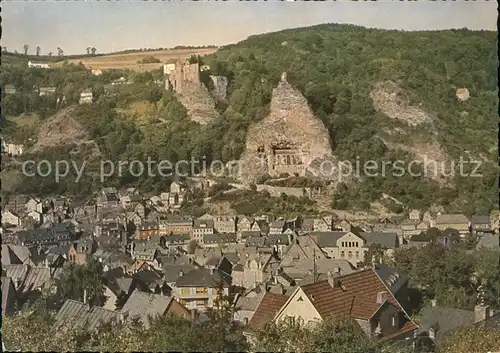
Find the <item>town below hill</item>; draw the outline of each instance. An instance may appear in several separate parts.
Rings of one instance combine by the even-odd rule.
[[[119,348],[126,352],[139,346],[202,349],[194,342],[148,336],[156,329],[175,332],[177,336],[210,334],[211,339],[198,343],[215,350],[280,349],[291,344],[296,350],[307,351],[310,346],[331,350],[356,348],[363,352],[472,352],[468,340],[474,337],[491,350],[498,341],[500,324],[499,282],[500,268],[499,218],[478,215],[468,218],[462,214],[443,214],[413,210],[404,217],[357,220],[340,217],[334,213],[290,218],[267,214],[256,217],[234,214],[204,214],[196,217],[184,210],[195,191],[192,186],[174,181],[168,192],[151,196],[141,194],[134,188],[119,190],[112,187],[104,188],[90,201],[82,204],[65,197],[48,198],[12,197],[2,206],[2,290],[3,340],[8,350],[70,350]],[[36,340],[25,340],[25,329],[34,329]],[[327,333],[334,329],[345,338],[330,340]],[[284,338],[278,332],[290,337],[299,333],[312,341]],[[222,328],[231,334],[222,340],[214,333]],[[205,189],[211,186],[201,183],[195,187]]]

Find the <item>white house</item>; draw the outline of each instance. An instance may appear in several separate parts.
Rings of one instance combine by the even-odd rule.
[[[2,141],[2,152],[6,153],[13,156],[20,155],[22,155],[24,152],[24,145],[21,144],[7,143],[3,140]]]
[[[41,214],[42,212],[43,214],[43,206],[41,200],[37,198],[30,198],[28,202],[26,204],[26,210],[29,212],[35,211]]]
[[[164,64],[163,67],[164,75],[168,75],[173,71],[175,70],[175,63],[170,63],[168,64]]]
[[[46,63],[35,62],[29,61],[28,63],[28,67],[31,68],[40,68],[47,69],[51,67],[50,64]]]
[[[90,90],[86,90],[82,92],[81,91],[79,102],[79,104],[89,104],[93,102],[93,92]]]

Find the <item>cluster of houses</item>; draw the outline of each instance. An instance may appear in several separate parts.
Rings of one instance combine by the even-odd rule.
[[[101,306],[91,306],[84,292],[80,301],[67,300],[59,310],[56,320],[57,328],[116,318],[123,320],[137,316],[147,325],[149,314],[180,315],[192,320],[200,320],[206,312],[221,305],[221,298],[231,298],[235,320],[246,327],[250,340],[252,331],[271,321],[296,320],[312,325],[335,315],[343,315],[356,320],[367,335],[382,340],[403,340],[423,335],[436,341],[446,329],[455,327],[446,321],[448,316],[439,314],[444,311],[450,315],[461,315],[453,309],[431,307],[419,323],[411,319],[412,306],[407,289],[407,276],[364,255],[373,246],[378,246],[388,257],[399,247],[423,246],[425,242],[410,240],[413,236],[434,227],[441,230],[454,229],[464,236],[471,233],[480,238],[478,246],[499,250],[497,223],[491,222],[489,216],[476,216],[469,219],[463,215],[431,214],[412,211],[405,219],[385,218],[376,222],[350,221],[333,215],[310,218],[287,219],[265,215],[258,217],[235,215],[209,215],[193,218],[181,213],[181,206],[186,199],[186,186],[179,182],[173,182],[168,193],[146,197],[133,188],[119,191],[114,188],[104,188],[91,203],[80,205],[65,198],[46,199],[14,197],[4,204],[2,218],[2,314],[8,316],[44,291],[54,291],[58,278],[67,264],[85,264],[97,260],[103,268],[105,280],[105,297]],[[468,324],[497,318],[499,313],[484,305],[479,305],[474,312],[463,311],[463,323]],[[451,247],[452,241],[444,234],[437,240]]]

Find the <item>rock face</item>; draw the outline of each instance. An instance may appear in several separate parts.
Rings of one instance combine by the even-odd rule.
[[[208,90],[204,85],[202,85],[195,87],[187,87],[183,89],[182,93],[178,93],[177,96],[179,100],[188,111],[188,115],[190,119],[203,125],[208,123],[217,117],[218,113],[215,109],[215,103]]]
[[[328,131],[320,120],[316,118],[308,105],[305,97],[288,83],[286,79],[286,73],[284,73],[278,86],[273,89],[269,115],[261,121],[250,126],[247,136],[246,147],[239,165],[239,177],[244,182],[254,182],[256,178],[266,173],[274,177],[278,176],[283,173],[305,175],[311,168],[312,163],[316,160],[328,157],[332,155]]]
[[[97,151],[99,150],[94,141],[90,139],[88,134],[84,128],[72,117],[73,112],[71,108],[60,111],[41,125],[37,136],[35,145],[32,148],[32,152],[37,152],[49,147],[68,145],[74,144],[78,145],[87,144],[91,144]]]
[[[225,102],[227,99],[227,93],[228,81],[227,77],[223,76],[219,76],[211,75],[210,78],[212,82],[213,86],[212,94],[217,101],[221,102]]]
[[[410,103],[405,93],[395,82],[389,81],[377,83],[371,92],[370,95],[373,101],[375,109],[392,119],[396,119],[407,122],[410,125],[416,126],[416,125],[427,122],[432,122],[433,118],[421,109],[410,105]]]

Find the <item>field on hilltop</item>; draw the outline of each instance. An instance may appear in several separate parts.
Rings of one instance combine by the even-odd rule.
[[[188,48],[184,49],[171,49],[151,51],[141,51],[129,53],[115,53],[92,57],[85,57],[73,59],[69,59],[68,61],[75,64],[81,63],[93,69],[99,69],[103,70],[108,69],[130,69],[139,72],[147,72],[159,68],[166,62],[171,59],[177,59],[184,60],[188,59],[191,55],[199,55],[201,56],[215,53],[218,50],[215,48]],[[143,64],[139,62],[145,58],[152,56],[160,61],[159,63],[147,63]],[[62,63],[57,63],[56,65],[62,65]]]

